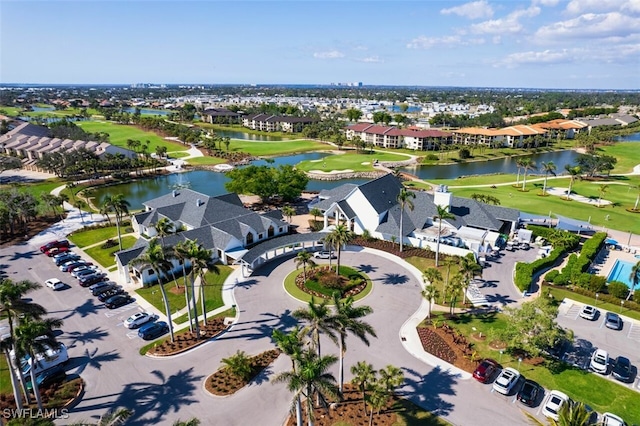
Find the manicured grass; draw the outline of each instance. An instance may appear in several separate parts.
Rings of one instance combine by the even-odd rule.
[[[584,403],[599,412],[609,411],[621,416],[631,424],[640,422],[640,406],[634,402],[638,400],[638,393],[618,383],[602,378],[598,375],[575,368],[549,362],[544,365],[535,366],[525,363],[519,363],[517,358],[506,353],[500,354],[498,350],[491,349],[488,344],[494,339],[495,331],[508,327],[509,323],[504,315],[496,313],[475,315],[463,314],[457,322],[448,321],[468,337],[469,341],[474,343],[474,349],[480,358],[490,357],[496,360],[504,367],[512,367],[517,369],[527,378],[534,380],[549,390],[555,389],[567,393],[571,398]],[[483,341],[477,341],[469,336],[474,333],[481,333],[488,337]],[[442,321],[442,316],[438,314],[432,314],[438,321]]]
[[[5,356],[0,356],[0,394],[11,394],[13,391],[10,374],[9,368]]]
[[[599,147],[597,149],[597,153],[608,155],[617,158],[617,162],[612,173],[628,173],[632,172],[634,167],[640,164],[640,142],[621,142],[612,145]]]
[[[311,301],[312,296],[298,288],[298,287],[295,283],[295,278],[302,272],[301,268],[300,270],[295,270],[288,274],[284,281],[284,288],[291,296],[301,301],[306,302]],[[367,280],[368,284],[363,291],[353,297],[354,301],[360,300],[366,297],[371,292],[373,285],[371,281],[367,275],[352,268],[341,266],[339,271],[342,275],[349,273],[356,272]],[[328,305],[333,305],[330,299],[326,299]],[[315,298],[316,303],[320,303],[322,300]]]
[[[285,138],[292,139],[296,139],[301,137],[303,135],[300,133],[270,132],[255,130],[245,127],[239,124],[231,124],[227,125],[223,124],[211,124],[200,121],[195,124],[199,127],[207,129],[210,129],[214,131],[218,130],[225,131],[223,130],[241,132],[251,134]]]
[[[333,146],[315,141],[302,139],[301,140],[279,141],[253,141],[233,139],[229,146],[229,151],[239,151],[246,152],[255,156],[276,156],[313,151],[323,151],[335,149]]]
[[[108,268],[115,265],[115,260],[114,253],[119,251],[119,246],[112,247],[108,249],[102,249],[100,245],[92,247],[85,250],[86,253],[99,263],[102,267]],[[122,238],[122,242],[123,250],[127,249],[133,246],[137,239],[136,237],[129,235]],[[115,237],[114,240],[118,240]]]
[[[374,160],[383,161],[404,161],[410,158],[404,155],[385,153],[378,152],[362,154],[352,153],[348,153],[334,155],[326,157],[319,161],[304,161],[296,165],[297,168],[305,171],[318,170],[326,172],[346,170],[361,171],[375,171],[373,164]]]
[[[184,151],[171,151],[173,152],[168,152],[168,156],[172,158],[181,158],[188,157],[190,154],[188,152]]]
[[[168,151],[185,151],[185,146],[177,142],[169,141],[152,132],[144,131],[133,126],[125,125],[102,121],[85,121],[76,123],[86,131],[91,133],[100,132],[107,132],[110,136],[109,140],[111,144],[128,149],[126,141],[130,139],[137,140],[144,144],[148,139],[149,143],[148,153],[154,153],[157,146],[166,146]]]
[[[57,178],[53,178],[42,181],[31,183],[21,183],[16,186],[10,184],[4,185],[0,185],[0,190],[8,190],[13,187],[17,188],[20,192],[29,193],[37,197],[45,193],[49,193],[56,188],[65,184],[66,183],[64,180]]]
[[[159,345],[163,342],[171,338],[167,336],[147,344],[140,348],[139,353],[141,355],[145,355],[149,349],[153,348],[154,346]],[[212,319],[217,318],[236,317],[236,308],[232,308],[216,315],[211,317],[207,317],[207,321]],[[176,335],[185,334],[183,333],[189,332],[189,328],[187,327],[173,333]]]
[[[416,405],[407,399],[401,398],[394,406],[394,410],[396,410],[397,420],[394,426],[445,426],[451,424]]]
[[[78,247],[81,248],[104,241],[108,239],[117,237],[117,230],[116,225],[102,228],[87,228],[74,232],[68,236],[68,239]],[[123,228],[120,232],[124,232]]]
[[[185,160],[188,163],[192,165],[213,165],[218,164],[225,163],[227,160],[215,157],[204,156],[202,157],[196,157]]]
[[[10,106],[6,106],[0,105],[0,114],[10,116],[16,117],[20,115],[21,108],[14,107]]]
[[[225,305],[222,298],[222,288],[225,281],[234,269],[226,265],[218,265],[219,275],[209,271],[205,277],[207,284],[205,287],[205,304],[207,312],[212,311]],[[173,321],[177,324],[188,322],[188,314],[185,314],[178,317]],[[198,310],[201,315],[201,305],[200,300],[198,297]],[[199,296],[199,288],[196,286],[196,290]]]
[[[448,299],[444,304],[442,298],[444,292],[445,282],[448,276],[450,280],[453,277],[459,272],[458,263],[453,261],[449,266],[445,261],[445,257],[441,254],[439,267],[437,268],[442,276],[443,281],[434,283],[433,284],[440,294],[440,297],[435,302],[438,304],[449,307]],[[435,259],[429,259],[421,257],[413,256],[405,259],[405,261],[416,267],[418,269],[423,272],[427,269],[431,268],[435,268]],[[458,297],[456,303],[455,307],[463,307],[463,297]],[[450,270],[447,272],[447,267]]]
[[[594,298],[576,293],[569,291],[571,290],[554,287],[544,286],[542,290],[544,295],[548,289],[556,300],[561,301],[566,298],[582,303],[595,306],[600,309],[610,311],[617,313],[620,313],[620,306],[618,303],[614,304],[605,302],[601,300],[596,301]],[[639,312],[623,308],[621,314],[640,321],[640,312]]]

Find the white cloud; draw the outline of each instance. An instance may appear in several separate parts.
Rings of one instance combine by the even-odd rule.
[[[556,6],[559,2],[559,0],[533,0],[533,3],[534,5],[539,4],[543,6]]]
[[[640,13],[640,0],[628,0],[628,1],[624,3],[621,9],[624,11],[627,11],[633,13]]]
[[[493,16],[493,10],[486,0],[479,0],[454,7],[440,10],[440,13],[446,15],[453,14],[471,19],[476,19],[489,18]]]
[[[456,35],[451,36],[433,37],[420,36],[412,40],[407,44],[407,48],[414,49],[429,49],[435,47],[450,47],[457,46],[478,45],[486,43],[483,38],[469,38]]]
[[[578,15],[590,12],[597,12],[618,11],[625,7],[625,4],[634,3],[638,3],[637,0],[572,0],[567,4],[566,11],[574,15]]]
[[[314,58],[323,59],[332,59],[343,58],[345,55],[341,52],[337,50],[328,50],[330,51],[316,52],[313,55]]]
[[[500,44],[502,40],[501,37],[502,36],[497,35],[492,37],[492,43],[495,44]]]
[[[554,50],[535,51],[519,52],[511,54],[495,64],[496,68],[502,66],[509,68],[513,68],[522,65],[549,64],[572,62],[575,62],[575,52],[572,52],[566,49],[553,51]]]
[[[636,17],[626,16],[617,12],[611,12],[613,13],[601,14],[588,13],[569,20],[557,22],[540,28],[536,31],[535,36],[536,41],[542,42],[547,41],[562,41],[570,38],[577,39],[583,38],[624,37],[636,33],[640,27],[640,17]]]
[[[367,57],[359,59],[358,60],[358,61],[368,63],[382,63],[385,61],[376,55],[374,56]]]
[[[528,18],[537,16],[540,12],[540,8],[536,6],[531,6],[531,7],[514,11],[503,18],[485,21],[471,26],[471,31],[480,34],[511,34],[523,32],[523,27],[519,20],[522,18]]]

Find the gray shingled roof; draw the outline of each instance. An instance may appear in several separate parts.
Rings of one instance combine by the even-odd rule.
[[[319,201],[310,205],[310,207],[319,209],[324,211],[330,208],[333,203],[336,203],[346,198],[352,191],[359,186],[355,184],[345,184],[329,190],[322,190],[319,194]]]
[[[294,234],[290,234],[274,238],[258,244],[247,251],[242,257],[242,261],[251,264],[266,252],[281,247],[304,242],[318,241],[324,238],[328,235],[327,233],[315,232],[316,233]]]
[[[386,174],[386,175],[361,185],[359,185],[359,189],[367,199],[378,214],[380,214],[390,209],[393,205],[397,203],[397,197],[402,187],[400,180],[391,174]]]

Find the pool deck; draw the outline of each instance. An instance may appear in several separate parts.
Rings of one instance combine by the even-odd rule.
[[[637,255],[632,252],[634,251],[627,252],[623,250],[611,250],[608,248],[603,248],[594,261],[589,271],[590,272],[606,278],[612,270],[615,264],[616,260],[620,259],[621,260],[636,264],[640,259],[635,257]]]

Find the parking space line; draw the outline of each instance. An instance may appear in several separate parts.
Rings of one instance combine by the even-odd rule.
[[[580,306],[576,305],[577,304],[572,304],[570,308],[567,311],[564,316],[571,319],[576,320],[579,316],[580,310],[581,310]]]
[[[115,309],[117,310],[112,310],[108,312],[105,312],[105,317],[110,318],[116,316],[123,312],[133,309],[137,307],[139,308],[139,305],[135,304],[130,304],[122,307]]]
[[[633,340],[640,341],[640,326],[636,325],[635,323],[631,323],[631,324],[627,337]]]
[[[138,338],[138,336],[137,331],[129,331],[131,332],[127,332],[126,335],[129,339],[133,339]]]

